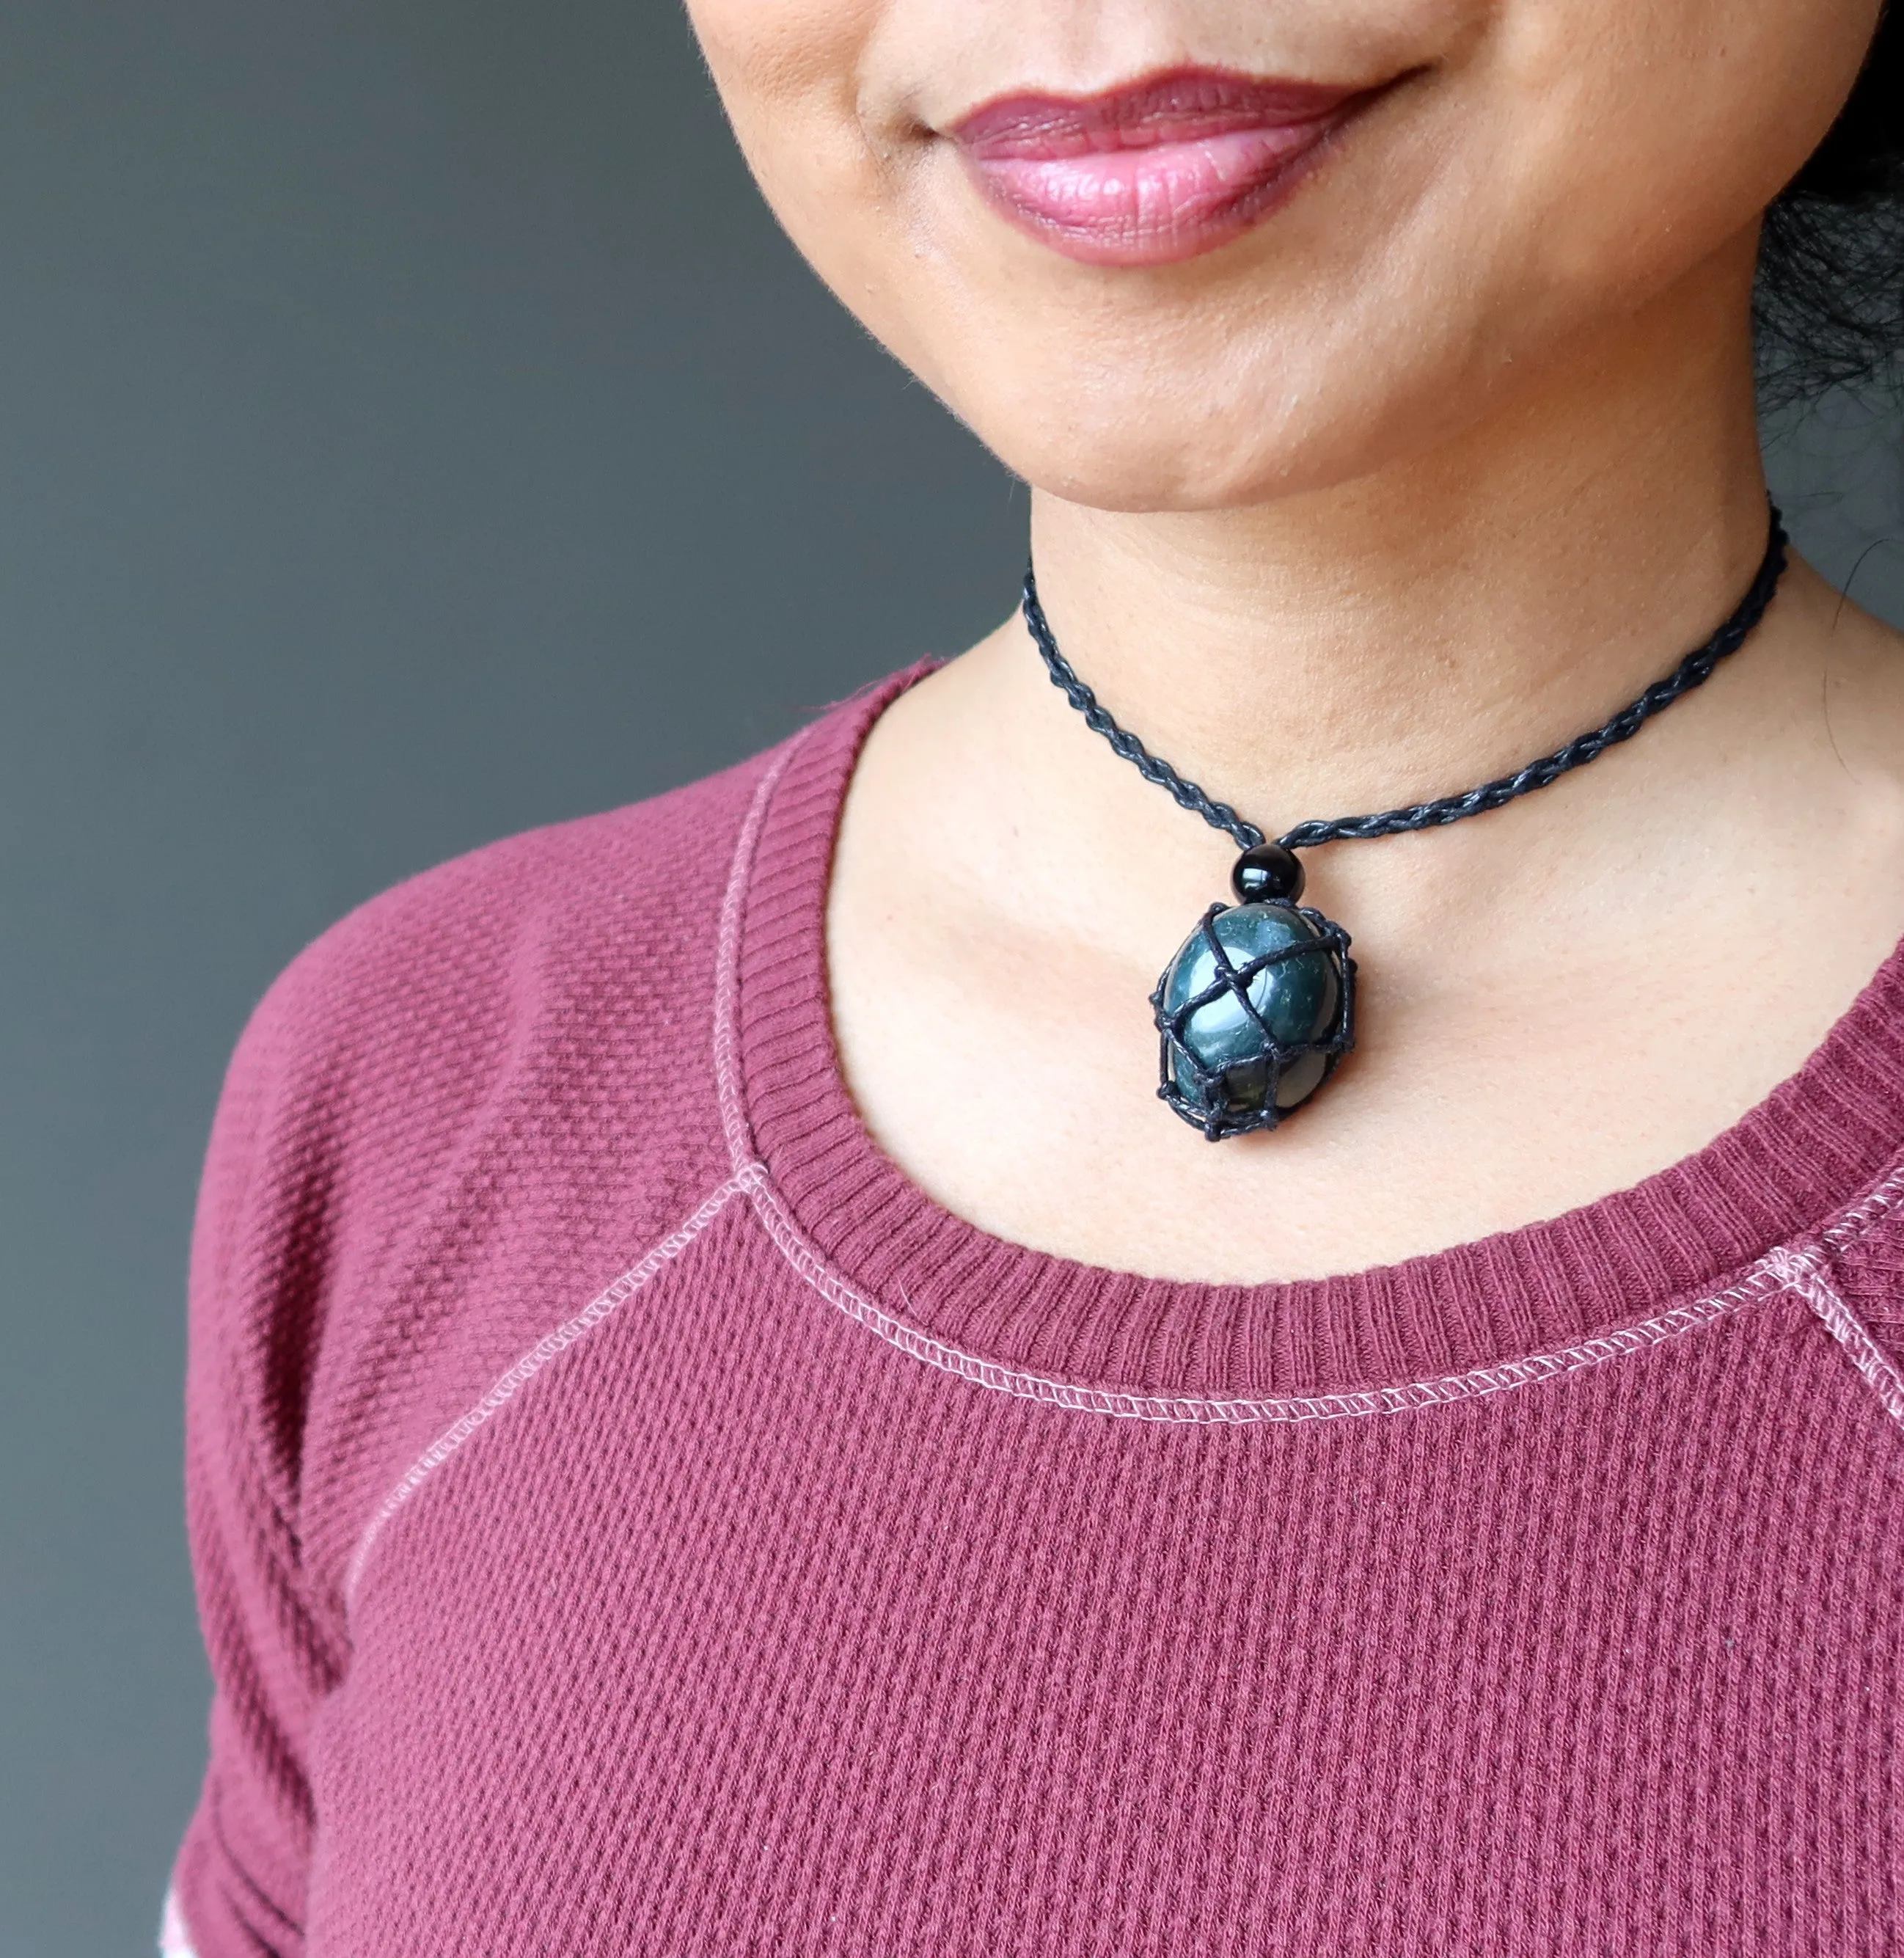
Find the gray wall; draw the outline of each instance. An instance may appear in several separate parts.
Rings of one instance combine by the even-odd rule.
[[[182,1269],[197,1160],[228,1047],[270,974],[339,912],[408,872],[510,830],[644,796],[761,746],[866,676],[974,638],[1011,604],[1021,550],[1023,494],[832,306],[778,238],[733,155],[683,26],[669,8],[592,0],[13,0],[0,14],[0,1955],[146,1950],[172,1849],[195,1795],[206,1699],[178,1513]],[[1829,571],[1842,574],[1892,518],[1890,427],[1813,425],[1778,463],[1805,490],[1801,528]],[[1859,572],[1858,594],[1904,612],[1898,554],[1880,549]]]

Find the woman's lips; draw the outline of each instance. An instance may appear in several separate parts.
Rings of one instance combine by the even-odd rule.
[[[1067,256],[1095,264],[1142,266],[1181,260],[1213,249],[1264,218],[1295,189],[1317,148],[1377,90],[1248,78],[1219,70],[1183,69],[1089,98],[1026,94],[992,101],[963,119],[949,131],[988,198],[1020,227]]]

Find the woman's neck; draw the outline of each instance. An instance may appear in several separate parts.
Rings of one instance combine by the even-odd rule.
[[[1539,387],[1506,391],[1493,413],[1455,436],[1346,485],[1241,509],[1184,513],[1115,514],[1036,494],[1032,528],[1042,597],[1061,645],[1107,705],[1155,748],[1269,827],[1453,791],[1513,766],[1602,718],[1708,634],[1735,603],[1763,550],[1766,521],[1747,344],[1710,329],[1714,294],[1675,293],[1558,366]]]

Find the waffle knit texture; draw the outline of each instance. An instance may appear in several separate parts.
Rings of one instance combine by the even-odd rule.
[[[208,1777],[179,1859],[165,1941],[201,1958],[1658,1958],[1892,1953],[1899,1923],[1904,1574],[1904,954],[1890,960],[1802,1072],[1706,1150],[1643,1184],[1555,1220],[1369,1273],[1259,1288],[1171,1283],[1086,1268],[995,1240],[934,1205],[870,1141],[840,1082],[827,1021],[822,919],[831,841],[858,743],[901,676],[754,762],[653,803],[508,841],[413,880],[346,918],[278,981],[240,1044],[213,1136],[193,1257],[188,1493],[201,1611],[217,1683]]]

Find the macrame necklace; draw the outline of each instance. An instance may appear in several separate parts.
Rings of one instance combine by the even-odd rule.
[[[1765,613],[1785,569],[1786,538],[1777,509],[1771,509],[1766,552],[1750,588],[1732,614],[1709,639],[1604,724],[1515,772],[1457,795],[1369,815],[1301,823],[1273,841],[1228,805],[1213,800],[1117,723],[1062,655],[1039,604],[1033,570],[1026,569],[1021,610],[1055,684],[1114,750],[1186,808],[1232,838],[1241,851],[1231,874],[1235,904],[1213,903],[1165,970],[1150,1000],[1160,1039],[1160,1098],[1211,1141],[1273,1127],[1314,1095],[1354,1046],[1355,966],[1347,932],[1317,910],[1301,905],[1305,873],[1295,852],[1341,839],[1370,839],[1445,825],[1501,806],[1591,761],[1708,678],[1719,662],[1740,647]]]

